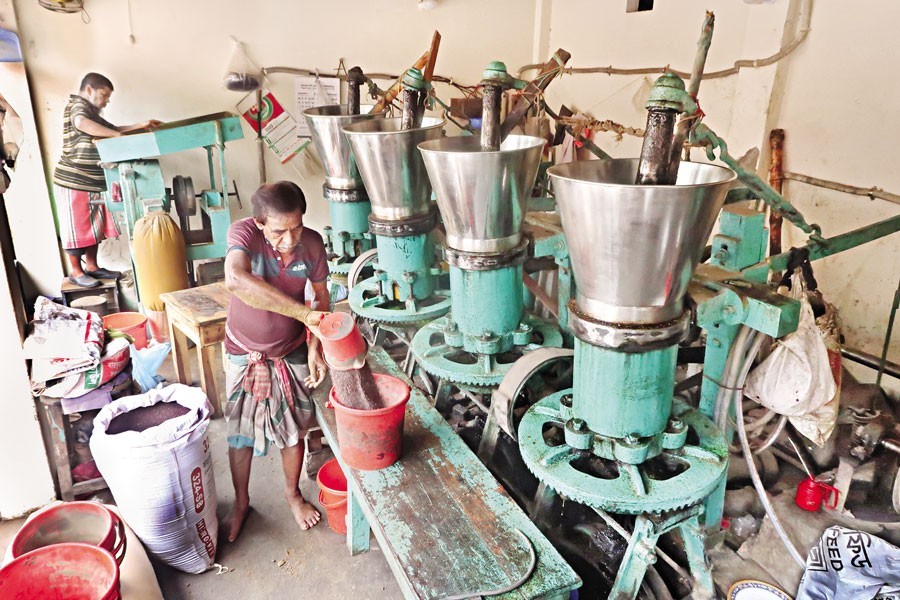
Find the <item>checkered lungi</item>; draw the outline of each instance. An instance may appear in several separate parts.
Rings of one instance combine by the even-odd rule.
[[[280,449],[293,446],[301,442],[306,430],[315,423],[313,402],[310,397],[310,391],[302,381],[309,375],[307,360],[307,346],[305,344],[284,358],[289,382],[284,382],[271,361],[266,361],[272,383],[268,398],[254,398],[251,392],[244,389],[244,381],[249,369],[248,355],[225,354],[227,404],[224,412],[227,421],[228,443],[232,448],[254,447],[254,456],[265,456],[271,443]],[[282,387],[290,384],[293,394],[293,403],[289,402]]]
[[[107,218],[106,207],[100,202],[103,198],[103,192],[90,192],[53,185],[59,224],[61,243],[64,250],[72,250],[84,248],[96,245],[105,238],[117,238],[119,234],[113,218]]]

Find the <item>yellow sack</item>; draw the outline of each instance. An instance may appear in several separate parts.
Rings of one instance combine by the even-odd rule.
[[[156,311],[163,311],[165,306],[158,296],[165,293],[189,288],[185,240],[180,229],[168,214],[161,212],[150,212],[135,223],[133,243],[133,255],[137,276],[137,284],[141,302],[145,310]]]

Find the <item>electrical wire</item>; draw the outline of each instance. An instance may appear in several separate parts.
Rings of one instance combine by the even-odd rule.
[[[754,461],[742,418],[737,420],[737,432],[751,479],[758,496],[777,534],[793,559],[801,568],[805,568],[805,561],[789,538],[769,499],[758,472]],[[741,396],[735,395],[733,403],[736,414],[741,414]],[[743,379],[739,382],[743,385]]]
[[[761,429],[772,420],[777,413],[768,408],[766,413],[749,424],[745,423],[745,427],[748,434],[754,434]]]
[[[735,61],[732,67],[726,69],[704,73],[701,79],[706,80],[727,77],[738,74],[742,68],[758,68],[768,66],[778,62],[789,55],[805,41],[811,29],[810,25],[812,0],[805,0],[800,9],[798,18],[800,22],[796,36],[776,53],[765,58],[748,60],[744,59]],[[659,74],[670,72],[675,74],[684,79],[690,78],[691,73],[672,69],[667,65],[660,67],[632,68],[602,67],[591,67],[581,68],[567,67],[561,69],[564,74],[593,74],[597,73],[611,75],[636,75]],[[517,77],[522,79],[522,74],[527,71],[542,68],[544,64],[531,64],[521,67],[517,72]]]
[[[758,455],[770,447],[775,442],[786,426],[788,419],[786,416],[782,415],[779,420],[776,426],[766,439],[758,446],[753,450],[753,454]]]
[[[741,446],[751,479],[758,496],[777,534],[793,558],[801,568],[805,568],[805,562],[789,538],[771,504],[755,464],[743,420],[742,390],[748,374],[766,336],[747,327],[742,326],[729,353],[723,374],[715,409],[717,424],[721,422],[723,430],[729,419],[729,406],[733,406],[734,414],[742,416],[735,422]],[[730,400],[730,405],[722,405],[726,400]],[[778,437],[776,433],[772,438],[772,443]]]

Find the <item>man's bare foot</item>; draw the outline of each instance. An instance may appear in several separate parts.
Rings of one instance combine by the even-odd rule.
[[[293,515],[295,520],[302,530],[307,530],[316,525],[322,517],[316,508],[304,499],[298,489],[292,494],[286,494],[286,499]]]
[[[250,505],[242,506],[235,505],[223,521],[223,532],[226,533],[228,542],[234,542],[240,533],[249,513],[250,509]]]

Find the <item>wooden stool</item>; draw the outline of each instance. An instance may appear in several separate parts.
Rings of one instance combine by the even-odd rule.
[[[117,282],[115,279],[100,279],[101,285],[90,288],[85,288],[72,283],[66,278],[64,278],[61,287],[61,292],[66,306],[71,306],[71,302],[76,299],[87,296],[100,296],[106,298],[106,310],[108,314],[111,313],[119,312],[119,304]]]
[[[175,370],[178,383],[191,384],[187,339],[191,340],[196,346],[200,372],[200,385],[214,407],[214,417],[222,416],[222,409],[216,383],[216,372],[213,355],[215,346],[225,340],[225,323],[231,296],[222,282],[178,291],[163,294],[159,297],[165,302]]]

